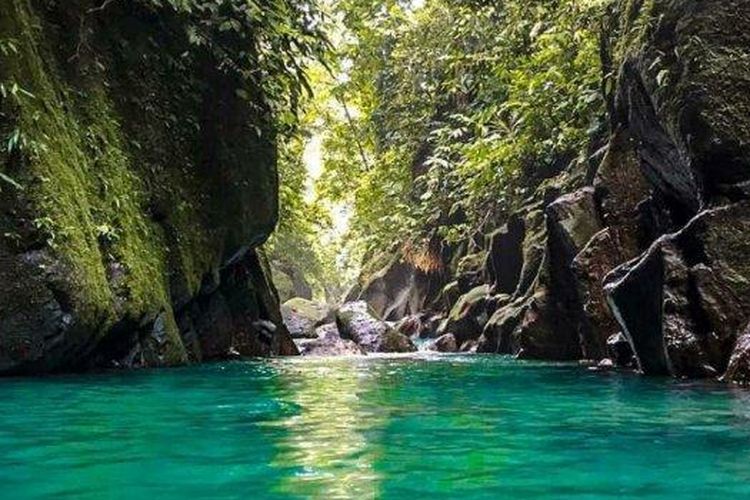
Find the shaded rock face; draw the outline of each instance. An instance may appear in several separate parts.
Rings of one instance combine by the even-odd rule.
[[[299,298],[308,300],[312,300],[313,296],[312,288],[302,272],[294,266],[282,262],[272,261],[273,279],[282,303],[295,298]]]
[[[363,301],[343,304],[336,312],[336,324],[341,338],[353,341],[368,353],[385,352],[413,352],[417,349],[408,337],[394,329],[386,323],[378,318],[375,312]]]
[[[554,269],[552,255],[553,245],[562,246],[562,242],[552,243],[551,232],[559,232],[554,238],[569,237],[588,224],[571,221],[572,214],[589,214],[588,209],[579,210],[578,204],[583,198],[585,206],[589,204],[591,192],[563,199],[553,208],[555,221],[541,209],[544,203],[535,202],[513,216],[523,219],[525,228],[522,248],[523,264],[512,296],[500,296],[494,299],[494,312],[485,325],[476,347],[478,352],[510,354],[525,358],[564,360],[572,360],[580,358],[580,348],[571,308],[572,296],[567,288],[572,284],[566,267]],[[573,258],[576,242],[559,256],[564,262]],[[540,193],[541,198],[547,197]]]
[[[361,290],[356,288],[347,294],[346,301],[351,302],[359,300],[367,302],[380,317],[389,320],[397,320],[424,311],[437,296],[444,284],[442,278],[439,273],[425,273],[410,263],[396,256],[364,284]]]
[[[495,293],[513,294],[518,283],[523,263],[523,249],[522,244],[524,239],[525,227],[523,219],[519,217],[512,217],[510,221],[501,228],[489,235],[489,248],[486,266],[489,280]]]
[[[0,38],[18,40],[19,51],[0,55],[0,81],[16,81],[38,98],[31,105],[15,108],[1,99],[3,129],[15,122],[36,124],[25,130],[31,140],[44,138],[45,150],[33,159],[0,154],[1,167],[30,189],[0,191],[0,273],[4,287],[0,294],[0,373],[32,373],[118,366],[170,366],[191,360],[228,358],[238,353],[250,355],[288,354],[296,351],[279,316],[276,293],[266,264],[256,251],[276,225],[278,184],[275,141],[259,89],[249,102],[236,95],[239,83],[218,68],[211,56],[183,57],[191,48],[183,23],[170,9],[112,2],[105,15],[88,16],[89,2],[44,4],[15,0],[3,3]],[[91,41],[82,57],[72,57],[81,36]],[[49,221],[43,229],[35,227],[34,220]],[[92,61],[101,61],[103,68],[95,69]],[[88,17],[85,28],[79,19]]]
[[[722,378],[724,381],[747,386],[750,382],[750,327],[749,325],[738,339],[735,345],[728,364],[728,368]]]
[[[750,201],[701,212],[680,232],[660,238],[641,258],[617,269],[608,277],[606,287],[611,305],[631,342],[642,371],[648,374],[669,374],[677,376],[714,376],[724,372],[737,337],[750,316],[750,270],[746,256],[750,248]]]
[[[668,232],[639,257],[615,269],[606,279],[606,290],[610,304],[635,353],[640,368],[644,373],[694,377],[716,377],[725,371],[737,343],[737,366],[741,365],[743,343],[736,341],[750,315],[746,287],[750,274],[744,259],[750,227],[746,185],[750,175],[750,129],[749,125],[750,47],[746,26],[750,19],[750,1],[741,0],[722,2],[628,2],[623,17],[620,50],[624,55],[617,85],[615,122],[632,138],[637,162],[654,190],[650,198],[640,204],[642,228],[652,235]],[[728,373],[725,378],[732,381],[734,375]],[[631,249],[627,241],[621,247]]]
[[[750,89],[750,37],[746,29],[750,17],[748,0],[733,0],[709,3],[693,0],[678,2],[661,0],[653,2],[630,2],[623,18],[621,47],[626,54],[619,79],[617,96],[618,112],[626,121],[637,142],[645,173],[656,188],[689,212],[695,213],[705,201],[715,196],[745,190],[740,186],[749,179],[750,119],[747,96]]]

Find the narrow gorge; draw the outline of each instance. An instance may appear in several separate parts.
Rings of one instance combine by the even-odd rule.
[[[545,498],[741,498],[750,495],[750,466],[741,461],[750,433],[750,0],[0,0],[0,433],[2,498]]]

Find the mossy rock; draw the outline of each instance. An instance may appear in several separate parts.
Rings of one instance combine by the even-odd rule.
[[[335,318],[333,311],[328,305],[301,298],[294,298],[284,303],[281,307],[281,311],[283,319],[293,338],[313,338],[317,337],[316,328],[324,324],[333,322]]]
[[[119,326],[164,318],[160,331],[169,339],[152,358],[157,365],[182,361],[185,349],[174,327],[174,312],[202,294],[207,277],[218,275],[218,269],[265,240],[276,224],[278,207],[275,141],[260,95],[255,103],[243,101],[234,91],[240,84],[216,69],[216,62],[204,57],[183,57],[191,49],[182,20],[165,8],[154,11],[136,3],[112,3],[103,17],[86,15],[93,2],[55,2],[43,8],[31,0],[7,0],[0,18],[0,39],[14,39],[19,51],[0,55],[0,83],[14,82],[24,89],[19,98],[0,101],[0,132],[4,139],[18,129],[24,136],[23,150],[13,154],[0,154],[0,171],[19,181],[24,191],[3,187],[0,197],[1,254],[35,295],[17,307],[9,297],[0,296],[0,324],[18,324],[18,317],[37,318],[13,330],[20,338],[6,338],[6,330],[0,330],[0,370],[16,371],[68,370],[81,366],[102,344],[118,344],[108,337],[122,334]],[[59,312],[51,333],[40,339],[32,324],[52,321],[44,308]],[[84,47],[79,45],[81,35],[91,42]]]

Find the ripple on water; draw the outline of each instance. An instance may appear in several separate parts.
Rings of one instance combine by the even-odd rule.
[[[250,498],[481,498],[598,498],[615,496],[661,498],[747,497],[750,493],[750,394],[716,385],[645,379],[632,376],[592,374],[572,365],[528,362],[489,356],[419,354],[328,359],[300,358],[220,364],[172,370],[0,381],[0,481],[3,498]]]

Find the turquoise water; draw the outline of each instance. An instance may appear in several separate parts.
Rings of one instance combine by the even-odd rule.
[[[750,393],[709,385],[590,373],[575,366],[523,363],[499,357],[450,357],[274,360],[163,370],[85,376],[0,380],[0,499],[51,498],[124,498],[149,499],[192,498],[633,498],[747,498],[750,494]]]

